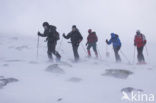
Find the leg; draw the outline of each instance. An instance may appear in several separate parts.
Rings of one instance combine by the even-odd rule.
[[[48,42],[47,45],[48,49],[47,54],[49,59],[52,60],[53,59],[52,54],[52,46],[50,42]]]
[[[78,61],[79,60],[78,47],[80,46],[76,45],[72,45],[73,49],[74,57],[75,57],[75,61]]]
[[[55,50],[56,48],[56,43],[53,43],[52,46],[52,53],[56,56],[57,60],[60,60],[61,58],[60,54]]]
[[[142,50],[144,49],[140,48],[137,48],[138,56],[137,54],[138,62],[141,62],[142,60]]]
[[[98,58],[97,47],[95,42],[93,45],[93,49],[97,58]]]
[[[141,47],[140,50],[140,56],[141,62],[145,62],[144,56],[143,53],[143,48],[145,47]]]
[[[114,48],[115,58],[116,58],[116,62],[121,62],[121,59],[119,54],[118,53],[119,49],[120,51],[120,47],[116,47],[118,48]]]
[[[87,47],[88,55],[88,57],[91,57],[91,51],[90,53],[91,44],[89,43]]]
[[[121,59],[119,53],[118,53],[121,47],[120,45],[117,49],[118,61],[119,62],[121,62]]]

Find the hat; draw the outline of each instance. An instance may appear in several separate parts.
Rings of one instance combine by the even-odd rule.
[[[140,33],[140,30],[137,30],[136,33]]]
[[[91,33],[93,31],[90,29],[89,28],[88,33]]]
[[[76,28],[76,25],[73,25],[72,28]]]
[[[48,22],[44,22],[43,25],[44,26],[49,26],[49,23]]]

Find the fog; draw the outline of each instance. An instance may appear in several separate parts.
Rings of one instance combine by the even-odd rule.
[[[156,0],[0,0],[0,10],[1,14],[0,19],[0,32],[4,34],[12,34],[31,35],[29,36],[36,35],[37,30],[43,31],[42,24],[44,21],[48,21],[51,24],[57,26],[58,30],[62,35],[63,32],[67,33],[71,30],[71,26],[75,24],[79,29],[81,33],[85,36],[87,35],[87,31],[90,27],[98,33],[96,34],[101,36],[108,35],[112,32],[118,33],[123,40],[127,38],[133,38],[137,29],[141,30],[147,37],[153,41],[156,41],[151,38],[155,38],[156,31],[155,26],[156,28]]]

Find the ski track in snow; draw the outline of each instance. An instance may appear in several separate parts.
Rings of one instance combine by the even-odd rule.
[[[81,56],[80,62],[74,64],[72,57],[72,50],[64,50],[67,55],[63,54],[62,62],[58,63],[56,62],[52,63],[47,60],[46,49],[46,44],[41,41],[39,51],[39,56],[40,57],[36,58],[36,42],[34,38],[29,39],[28,37],[11,37],[3,36],[1,39],[5,45],[0,45],[2,56],[1,54],[0,61],[0,103],[58,103],[56,102],[65,103],[105,103],[106,100],[109,103],[125,103],[125,101],[121,101],[122,96],[121,92],[124,91],[129,93],[133,91],[145,91],[151,93],[156,93],[156,85],[155,81],[156,77],[155,65],[141,65],[122,63],[118,64],[113,62],[115,60],[109,60],[106,58],[99,60],[93,58],[89,59]],[[14,81],[16,83],[10,83]]]

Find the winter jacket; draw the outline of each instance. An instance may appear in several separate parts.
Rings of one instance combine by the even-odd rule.
[[[111,38],[108,42],[108,44],[109,44],[113,43],[113,47],[116,48],[117,48],[121,46],[121,43],[119,38],[117,34],[111,33]]]
[[[74,44],[80,43],[83,39],[82,35],[81,34],[78,29],[75,31],[71,31],[71,32],[67,34],[67,36],[64,35],[64,38],[69,39],[71,39],[71,43]]]
[[[144,35],[140,33],[141,34],[137,34],[135,35],[134,44],[135,45],[139,48],[144,46],[146,43],[146,39]]]
[[[98,40],[97,36],[95,32],[92,32],[91,34],[90,32],[87,38],[87,43],[96,43]]]
[[[45,30],[43,34],[38,34],[43,37],[47,37],[46,41],[47,40],[49,42],[57,42],[55,41],[59,40],[59,34],[56,30],[56,27],[51,25],[50,25],[47,30]]]

